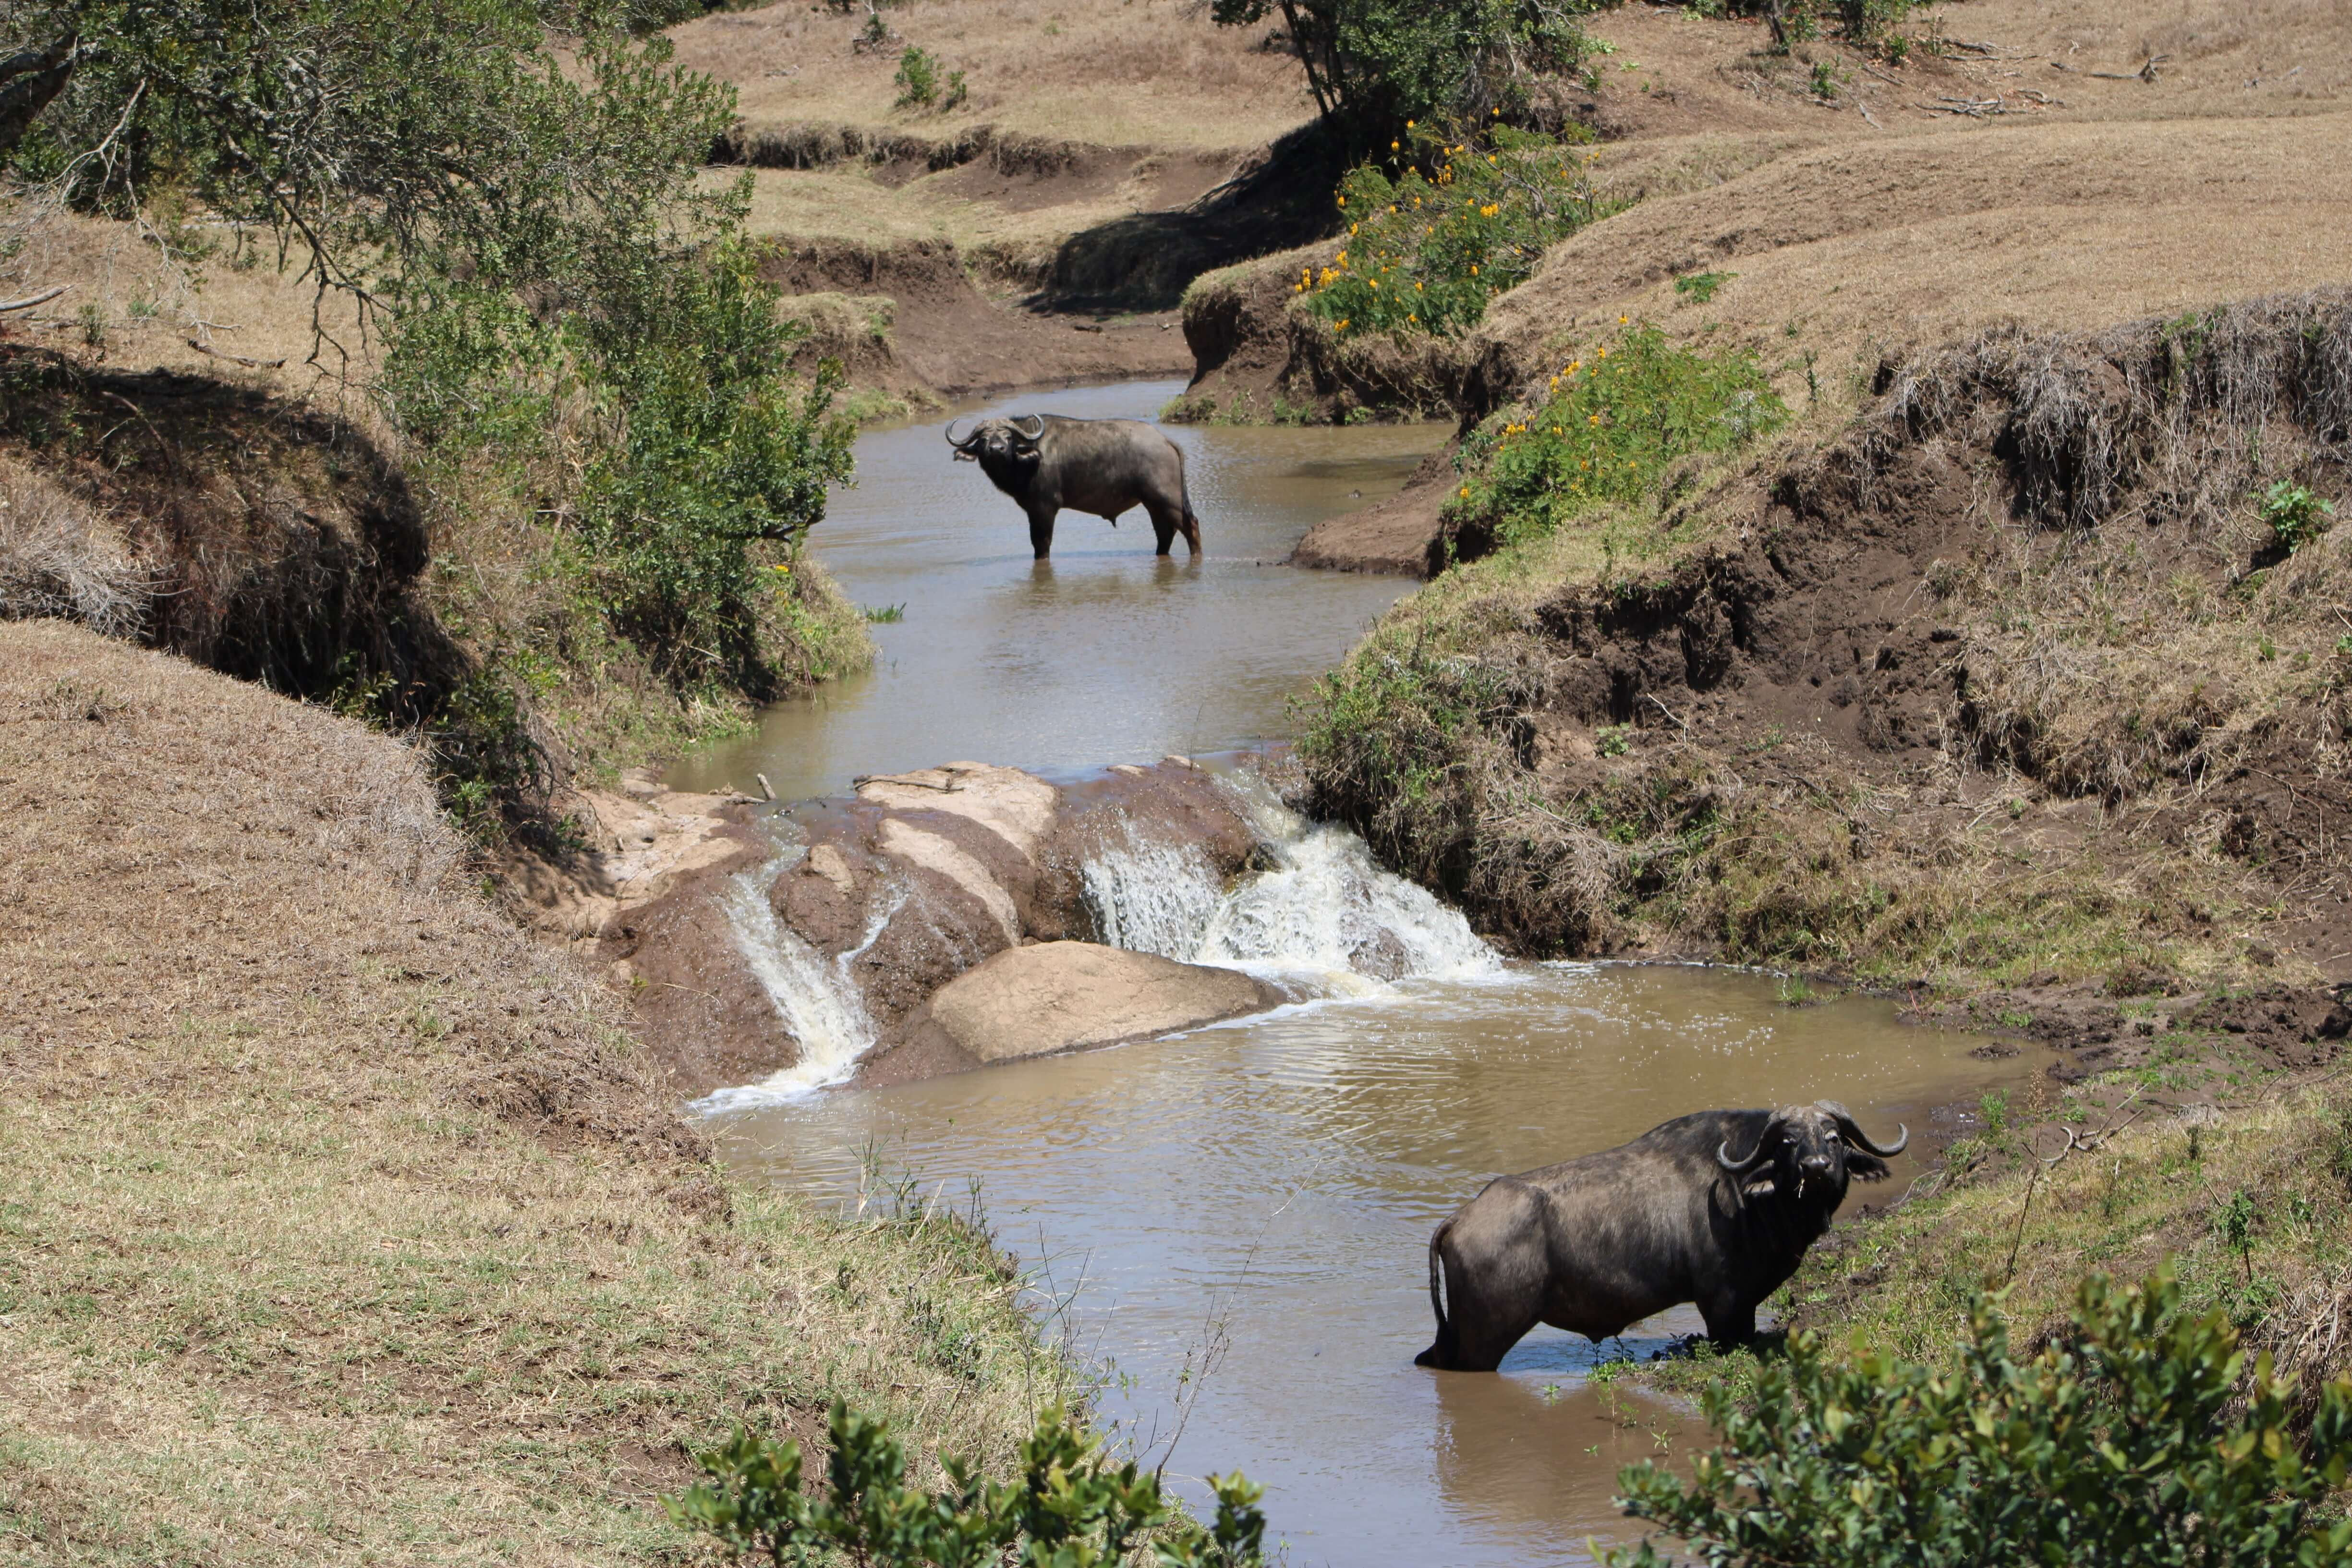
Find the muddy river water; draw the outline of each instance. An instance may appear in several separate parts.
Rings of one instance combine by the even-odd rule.
[[[1694,1423],[1668,1403],[1586,1381],[1597,1360],[1649,1353],[1700,1327],[1694,1310],[1674,1310],[1603,1346],[1540,1328],[1492,1375],[1432,1373],[1411,1364],[1432,1333],[1423,1249],[1432,1226],[1494,1176],[1618,1143],[1672,1116],[1704,1108],[1842,1099],[1878,1137],[2002,1079],[1970,1036],[1897,1026],[1893,1005],[1862,998],[1790,1008],[1768,977],[1706,968],[1506,963],[1430,896],[1379,871],[1350,835],[1298,822],[1261,793],[1254,805],[1276,863],[1238,889],[1188,883],[1180,847],[1144,847],[1087,869],[1098,925],[1125,946],[1254,969],[1318,1000],[1179,1037],[877,1090],[720,1094],[701,1108],[730,1165],[823,1199],[855,1204],[870,1167],[963,1205],[974,1183],[1000,1239],[1036,1270],[1037,1299],[1082,1353],[1117,1365],[1103,1411],[1138,1451],[1179,1480],[1238,1467],[1267,1487],[1266,1510],[1292,1563],[1497,1565],[1590,1561],[1586,1542],[1632,1537],[1609,1501],[1621,1464],[1679,1451]],[[860,489],[839,500],[815,548],[856,598],[907,605],[905,621],[877,626],[886,658],[874,677],[772,713],[760,733],[672,772],[678,783],[745,782],[759,770],[786,796],[841,791],[851,776],[969,757],[1048,772],[1241,745],[1285,733],[1284,696],[1332,662],[1402,584],[1274,566],[1313,521],[1393,489],[1433,438],[1431,431],[1182,431],[1213,556],[1200,567],[1153,562],[1149,531],[1066,516],[1052,568],[1032,569],[1018,513],[966,465],[950,465],[936,425],[868,435],[859,445]],[[1175,388],[1169,384],[1023,397],[1018,409],[1146,416]],[[1888,1187],[1856,1189],[1849,1207],[1899,1192],[1922,1168],[1903,1157]],[[1381,978],[1354,972],[1350,953],[1389,953]]]
[[[881,655],[874,670],[770,709],[757,734],[698,752],[668,772],[674,787],[754,786],[752,772],[765,772],[780,798],[793,800],[843,789],[855,774],[909,770],[967,757],[1046,771],[1231,749],[1288,735],[1286,699],[1343,654],[1370,621],[1412,585],[1401,578],[1293,569],[1280,563],[1313,522],[1391,494],[1448,433],[1445,426],[1171,428],[1187,456],[1187,484],[1202,522],[1206,559],[1155,558],[1148,519],[1138,510],[1116,526],[1085,513],[1063,512],[1050,561],[1033,562],[1024,514],[970,462],[952,462],[942,421],[870,432],[857,443],[856,488],[835,493],[812,548],[850,596],[873,610],[903,607],[903,619],[873,626]],[[1150,419],[1183,384],[1171,380],[1037,394],[971,410]]]

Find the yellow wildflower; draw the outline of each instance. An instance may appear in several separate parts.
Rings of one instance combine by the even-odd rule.
[[[1459,499],[1467,500],[1470,493],[1468,486],[1465,486],[1460,489],[1458,493]]]
[[[1622,313],[1619,319],[1621,324],[1626,324],[1628,321],[1628,317]]]

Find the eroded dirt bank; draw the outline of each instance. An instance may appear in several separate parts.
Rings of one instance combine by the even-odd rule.
[[[1057,313],[988,298],[973,281],[968,260],[949,239],[919,239],[877,246],[839,240],[772,240],[762,274],[787,292],[786,310],[808,311],[805,296],[888,301],[886,310],[866,307],[856,327],[818,332],[811,349],[841,357],[854,383],[921,404],[1027,387],[1179,374],[1190,368],[1191,357],[1173,314]]]
[[[2267,498],[2307,487],[2312,511],[2345,487],[2343,388],[2352,384],[2352,308],[2334,290],[2078,337],[1995,331],[1965,347],[1885,368],[1872,412],[1830,448],[1738,473],[1692,466],[1657,513],[1608,515],[1448,577],[1401,608],[1349,665],[1349,680],[1373,680],[1372,659],[1410,659],[1385,708],[1335,706],[1307,746],[1315,804],[1360,826],[1383,854],[1461,897],[1488,930],[1530,952],[1685,951],[1853,969],[1890,984],[2100,976],[2118,995],[2265,973],[2313,982],[2352,974],[2343,855],[2347,668],[2338,616],[2347,540],[2333,531],[2286,546]]]

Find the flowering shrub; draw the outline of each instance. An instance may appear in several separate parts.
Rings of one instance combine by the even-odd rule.
[[[1392,175],[1372,163],[1360,165],[1344,179],[1336,198],[1349,228],[1329,264],[1302,271],[1294,290],[1340,332],[1454,332],[1479,321],[1489,300],[1529,277],[1547,247],[1622,206],[1598,196],[1590,175],[1589,132],[1555,137],[1496,126],[1481,135],[1452,138],[1427,125],[1408,121],[1403,136],[1391,142]]]
[[[1729,450],[1784,422],[1789,413],[1752,353],[1737,350],[1715,355],[1671,344],[1654,325],[1631,324],[1615,343],[1571,357],[1549,379],[1547,400],[1535,411],[1493,420],[1465,441],[1458,462],[1468,476],[1446,509],[1450,522],[1484,529],[1499,545],[1548,533],[1566,517],[1597,501],[1636,500],[1654,486],[1665,466],[1686,454]]]

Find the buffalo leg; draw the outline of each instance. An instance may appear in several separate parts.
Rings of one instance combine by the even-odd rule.
[[[1748,1345],[1757,1340],[1756,1303],[1736,1297],[1722,1297],[1698,1304],[1710,1341],[1718,1347],[1727,1348]]]
[[[1539,1227],[1528,1194],[1490,1188],[1437,1237],[1436,1249],[1443,1269],[1445,1298],[1442,1328],[1435,1342],[1416,1363],[1453,1370],[1490,1372],[1540,1320],[1547,1271]]]
[[[1181,529],[1180,515],[1159,502],[1147,502],[1147,510],[1150,517],[1156,542],[1156,554],[1166,557],[1171,553],[1172,543]]]
[[[1029,530],[1034,557],[1040,560],[1046,559],[1050,553],[1056,519],[1055,512],[1049,510],[1034,510],[1029,513]]]

